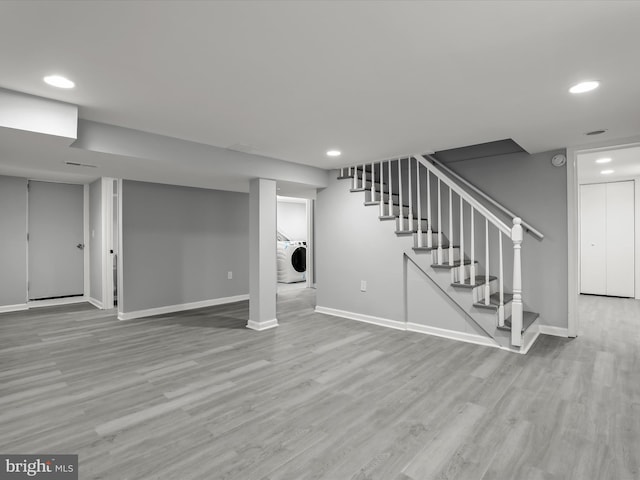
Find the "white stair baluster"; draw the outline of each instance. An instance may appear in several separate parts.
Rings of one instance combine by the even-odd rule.
[[[431,171],[427,170],[426,180],[427,202],[427,214],[426,218],[427,222],[427,247],[432,248],[433,246],[432,236],[433,232],[432,231],[432,216],[431,199],[430,176],[430,172]],[[418,168],[421,165],[417,162]]]
[[[463,200],[461,196],[459,196],[460,208],[460,253],[460,267],[459,269],[460,283],[465,284],[466,280],[464,260],[464,240],[463,207]]]
[[[514,218],[511,238],[513,242],[514,252],[513,275],[513,293],[511,323],[511,342],[513,346],[522,346],[523,311],[522,294],[521,261],[521,246],[523,239],[523,230],[520,218]]]
[[[358,174],[358,168],[356,165],[354,168],[354,173],[352,179],[352,189],[354,189],[354,191],[357,187],[357,183],[358,179],[357,180]]]
[[[438,179],[438,184],[437,191],[438,197],[437,201],[438,221],[438,243],[437,256],[438,264],[441,265],[443,264],[443,251],[442,232],[441,197],[441,182],[439,177]]]
[[[409,208],[408,213],[409,221],[408,230],[413,232],[414,228],[413,207],[413,203],[411,171],[412,170],[411,163],[411,159],[409,156],[408,161],[408,186]]]
[[[476,282],[475,251],[475,237],[474,214],[474,208],[470,205],[471,210],[470,213],[470,236],[471,234],[470,243],[471,243],[470,248],[470,284],[474,286]]]
[[[454,265],[453,229],[453,211],[452,194],[452,190],[449,186],[449,263],[450,267]]]
[[[399,190],[399,230],[404,230],[405,221],[404,217],[403,200],[402,175],[401,168],[402,162],[400,157],[397,161],[398,180]]]
[[[499,296],[498,319],[498,326],[504,326],[505,321],[504,306],[504,281],[503,258],[503,236],[502,232],[498,231],[499,239]]]
[[[366,187],[366,166],[364,163],[362,166],[362,175],[361,188],[364,190]]]
[[[344,168],[342,168],[344,167],[340,168],[340,177],[344,177]]]
[[[381,161],[379,165],[380,181],[381,186],[380,187],[380,194],[379,203],[380,209],[379,216],[384,216],[384,188],[383,184],[384,174],[384,163]]]
[[[374,163],[371,163],[371,196],[370,201],[374,202],[375,200],[376,189],[375,188],[375,167]]]
[[[389,191],[388,196],[389,194],[388,201],[388,216],[394,216],[393,212],[392,179],[392,169],[391,160],[389,160],[388,163],[388,180],[389,187],[388,189]]]
[[[416,158],[416,185],[417,207],[417,213],[418,221],[417,236],[418,240],[417,247],[423,247],[422,217],[421,212],[421,196],[420,173],[420,164]]]
[[[485,265],[486,273],[485,271],[484,302],[485,305],[490,305],[490,286],[489,263],[489,223],[487,218],[485,216]]]

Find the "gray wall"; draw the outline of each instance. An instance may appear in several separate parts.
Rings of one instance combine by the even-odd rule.
[[[102,180],[98,179],[90,185],[90,224],[89,228],[90,248],[90,297],[100,302],[103,302],[102,287],[102,256],[103,252],[102,247]]]
[[[227,297],[249,293],[249,194],[129,181],[124,181],[122,191],[123,212],[122,227],[123,242],[121,252],[124,266],[121,302],[124,313],[154,308]],[[233,280],[227,280],[227,271],[233,271]]]
[[[549,161],[555,153],[566,153],[562,150],[531,155],[524,153],[498,156],[452,163],[447,166],[510,209],[545,235],[541,242],[526,232],[522,249],[522,264],[527,276],[523,278],[523,291],[525,307],[540,313],[542,324],[566,328],[568,319],[567,213],[567,186],[566,167],[553,167]]]
[[[306,204],[297,202],[277,201],[277,229],[293,241],[307,241],[307,231]]]
[[[25,304],[27,300],[26,284],[27,280],[27,245],[26,241],[27,227],[27,180],[23,178],[0,176],[0,306]]]
[[[394,235],[395,222],[379,222],[377,206],[363,207],[364,193],[349,193],[350,181],[336,181],[337,172],[332,172],[329,187],[318,192],[316,211],[317,305],[389,319],[403,321],[406,315],[410,322],[472,333],[477,331],[474,326],[457,318],[449,324],[443,321],[443,315],[456,314],[426,278],[412,268],[403,274],[403,251],[414,246],[411,237],[399,238]],[[523,153],[454,163],[449,166],[525,219],[545,234],[545,239],[540,242],[526,233],[523,248],[523,268],[527,270],[523,282],[525,308],[541,313],[541,324],[567,328],[567,234],[566,169],[553,167],[549,160],[555,151],[534,155]],[[507,241],[505,260],[505,285],[511,286],[512,248]],[[360,280],[368,281],[368,292],[360,292]],[[424,305],[438,305],[431,318]],[[477,249],[482,249],[482,235],[476,232]],[[496,255],[492,254],[491,273],[496,273]],[[416,294],[418,288],[425,290],[422,296]]]

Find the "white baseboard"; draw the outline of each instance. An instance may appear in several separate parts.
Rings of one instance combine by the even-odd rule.
[[[327,307],[315,306],[315,312],[350,319],[366,323],[402,330],[407,330],[405,322],[361,314]]]
[[[20,311],[28,310],[29,306],[25,303],[26,304],[20,304],[10,305],[0,306],[0,313],[6,313]]]
[[[246,326],[247,328],[258,331],[261,331],[277,327],[278,325],[278,320],[274,318],[274,319],[261,322],[257,322],[252,320],[249,320]]]
[[[354,320],[398,330],[426,334],[479,345],[488,346],[496,348],[498,344],[490,338],[468,333],[449,330],[413,323],[409,323],[351,312],[327,307],[317,306],[315,312]]]
[[[118,313],[118,320],[128,320],[177,312],[201,308],[248,300],[249,298],[249,293],[240,295],[187,303],[134,311],[123,313]]]
[[[53,299],[39,300],[28,301],[27,305],[29,309],[30,308],[36,308],[53,306],[75,304],[80,303],[84,303],[89,301],[86,296],[76,296],[74,297],[69,297]]]
[[[492,347],[499,347],[499,344],[492,339],[491,338],[469,333],[450,330],[413,323],[407,323],[407,329],[408,331],[426,334],[473,344]]]
[[[565,337],[565,338],[569,337],[568,328],[557,327],[545,325],[540,325],[539,328],[540,333],[542,334],[561,337]]]
[[[87,301],[94,306],[99,309],[104,309],[103,303],[100,301],[92,297],[88,297]]]

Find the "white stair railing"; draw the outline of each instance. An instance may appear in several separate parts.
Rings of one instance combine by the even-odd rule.
[[[473,196],[445,170],[440,168],[421,154],[408,157],[407,175],[403,175],[402,169],[403,165],[402,158],[378,162],[378,180],[375,173],[375,163],[371,163],[370,181],[371,201],[379,201],[380,216],[395,216],[399,218],[399,230],[404,230],[406,225],[413,232],[414,192],[417,215],[417,247],[424,247],[423,219],[426,224],[426,247],[433,248],[433,217],[437,220],[436,263],[443,266],[445,260],[445,247],[448,254],[447,264],[455,269],[459,283],[479,287],[479,296],[476,300],[487,305],[491,304],[492,280],[490,273],[490,240],[494,238],[493,229],[497,230],[497,262],[498,267],[497,296],[497,324],[502,327],[505,323],[505,296],[503,234],[513,242],[513,275],[511,313],[511,343],[515,346],[522,346],[523,306],[521,250],[523,239],[523,221],[514,216],[512,227],[506,224]],[[484,281],[482,286],[478,285],[478,273],[476,269],[476,216],[484,220]],[[361,190],[367,190],[367,176],[366,163],[360,166],[348,167],[348,175],[352,176],[353,190],[358,186],[359,169],[361,168]],[[396,162],[398,178],[398,214],[394,212],[392,164]],[[448,245],[444,246],[443,221],[445,214],[448,221]],[[454,193],[458,198],[459,222],[454,222]],[[454,240],[457,236],[459,243],[459,266],[455,266],[455,254]],[[408,217],[406,223],[403,192],[408,192]],[[432,193],[431,182],[432,175],[438,187]],[[465,248],[469,245],[469,262],[465,262]],[[468,231],[469,244],[465,240],[465,230]],[[346,168],[342,168],[339,175],[344,176]],[[467,217],[469,221],[467,229],[464,222]],[[422,207],[424,202],[426,206],[426,216]],[[537,235],[542,239],[542,234],[536,231]],[[445,199],[448,211],[444,210]],[[376,190],[380,192],[376,200]],[[412,164],[415,158],[415,171]]]

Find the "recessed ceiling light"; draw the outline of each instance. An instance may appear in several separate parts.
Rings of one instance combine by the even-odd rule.
[[[58,75],[52,75],[48,76],[45,76],[43,79],[46,83],[57,88],[70,89],[75,87],[75,83],[65,77]]]
[[[570,93],[575,94],[583,93],[591,91],[599,87],[599,82],[595,81],[585,81],[587,82],[582,82],[572,86],[569,90]]]
[[[607,157],[605,158],[601,158],[596,160],[596,163],[601,164],[608,163],[612,161],[612,159]]]
[[[600,172],[600,173],[604,175],[608,175],[614,173],[614,170],[610,169],[606,170],[604,170]]]
[[[326,152],[326,155],[330,157],[337,157],[341,155],[341,151],[337,150],[330,150]]]

